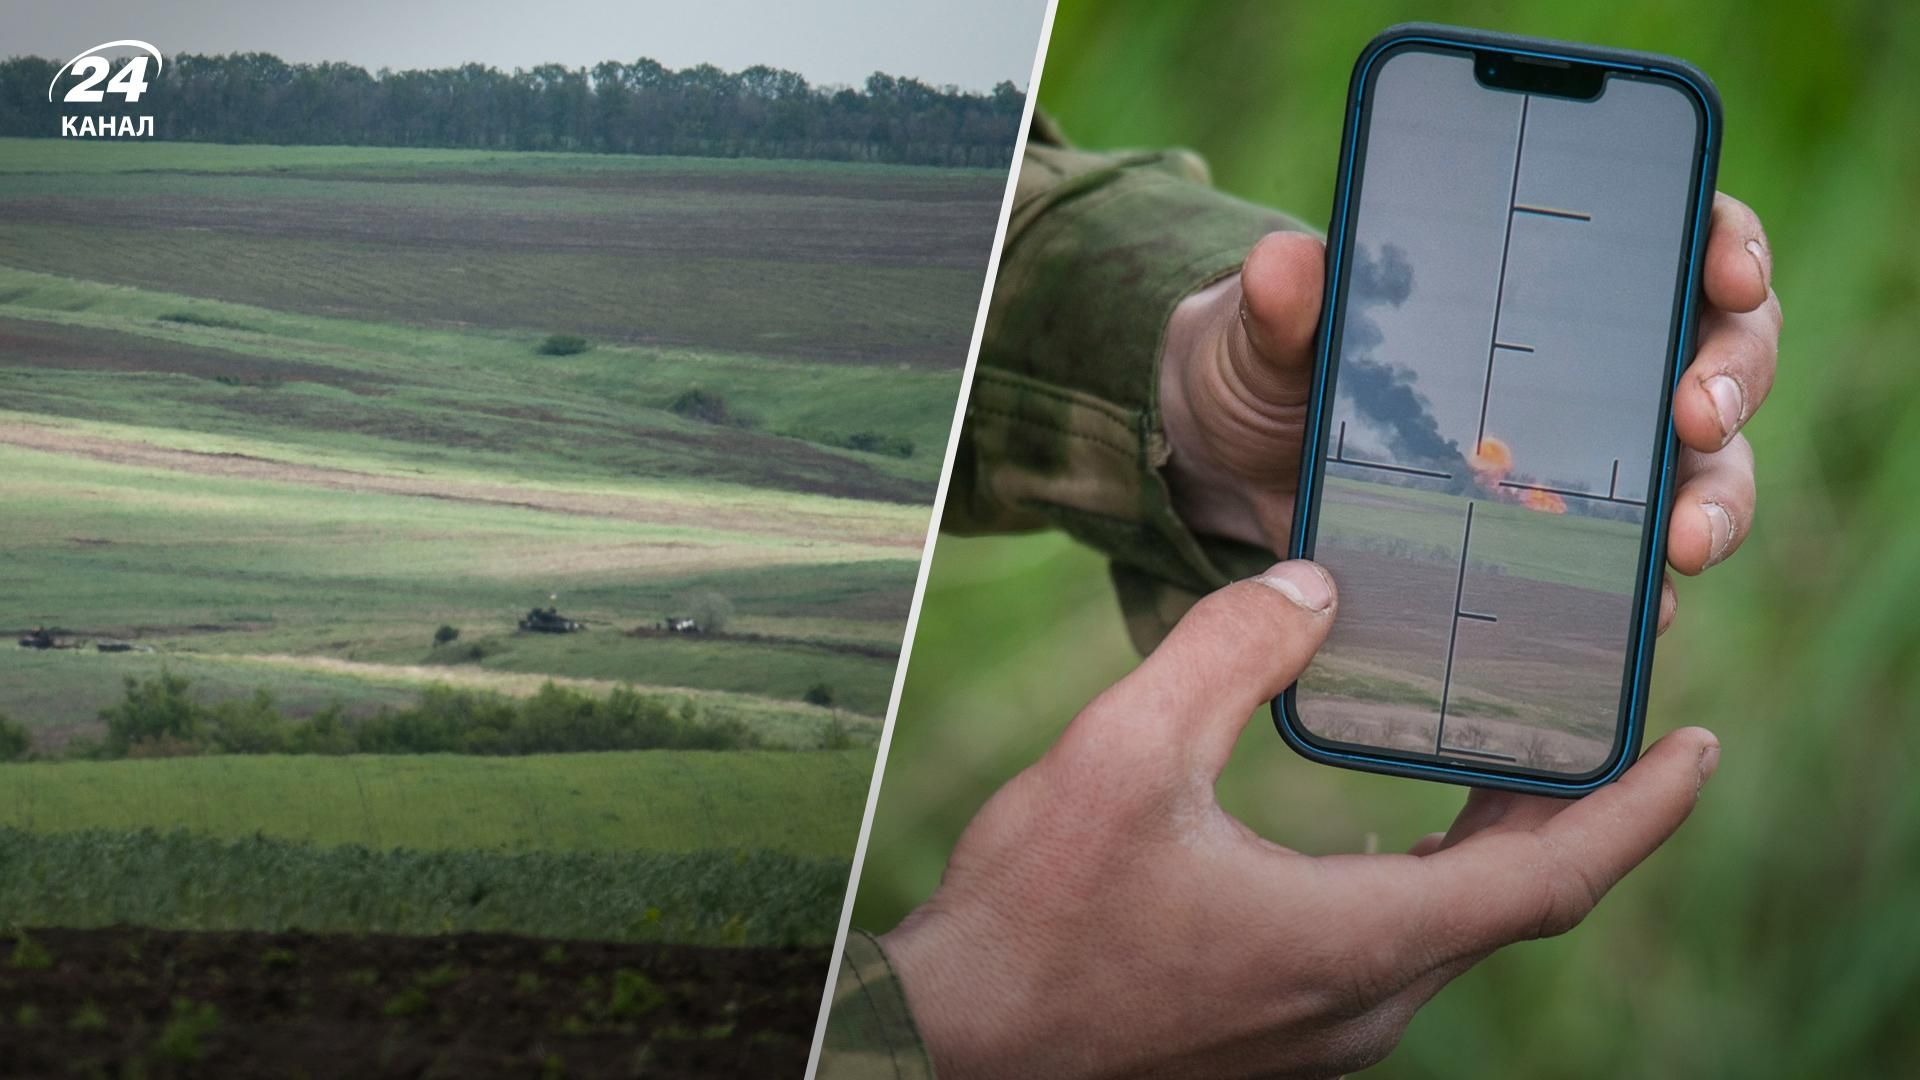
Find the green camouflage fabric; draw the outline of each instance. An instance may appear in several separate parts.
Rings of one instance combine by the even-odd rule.
[[[964,535],[1058,528],[1106,554],[1131,637],[1141,652],[1150,651],[1198,596],[1271,563],[1271,554],[1193,535],[1173,510],[1162,470],[1170,456],[1158,416],[1158,360],[1166,323],[1178,301],[1237,270],[1255,241],[1270,231],[1302,229],[1298,221],[1213,190],[1203,161],[1186,150],[1094,153],[1072,148],[1044,117],[1035,125],[1025,154],[943,519],[943,530]]]
[[[1072,148],[1047,118],[1038,117],[1030,133],[944,512],[943,531],[969,535],[1059,528],[1105,554],[1131,639],[1143,653],[1151,650],[1200,595],[1270,565],[1272,554],[1192,534],[1173,510],[1162,470],[1169,458],[1157,402],[1159,352],[1167,321],[1178,301],[1236,271],[1255,241],[1270,231],[1303,229],[1294,219],[1216,192],[1201,159],[1185,150],[1097,153]],[[932,1066],[919,1039],[899,983],[875,939],[858,931],[849,936],[824,1043],[819,1080],[932,1077]]]
[[[878,942],[865,932],[850,931],[834,993],[817,1080],[932,1080],[934,1069],[920,1041],[899,982]]]

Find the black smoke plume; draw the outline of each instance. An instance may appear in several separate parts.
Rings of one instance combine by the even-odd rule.
[[[1461,477],[1466,472],[1464,455],[1456,442],[1441,435],[1426,398],[1414,388],[1416,373],[1373,358],[1372,352],[1385,337],[1365,311],[1381,304],[1397,307],[1409,297],[1413,286],[1413,272],[1402,249],[1390,244],[1382,246],[1376,259],[1366,248],[1356,245],[1349,289],[1337,389],[1353,406],[1357,414],[1385,434],[1392,463],[1447,471]]]

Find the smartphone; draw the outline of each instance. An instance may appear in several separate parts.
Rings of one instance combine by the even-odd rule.
[[[1692,356],[1721,125],[1718,94],[1702,72],[1677,59],[1432,25],[1404,25],[1374,39],[1355,63],[1328,249],[1328,277],[1290,555],[1323,563],[1340,585],[1340,618],[1314,664],[1272,706],[1282,738],[1312,760],[1370,771],[1572,797],[1614,780],[1639,753],[1655,629],[1675,447],[1669,405],[1676,378]]]

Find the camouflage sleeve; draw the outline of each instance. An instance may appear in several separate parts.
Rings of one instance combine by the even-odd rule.
[[[835,989],[816,1080],[933,1080],[933,1069],[918,1036],[900,984],[876,939],[855,929],[849,933]]]
[[[1212,190],[1204,163],[1186,150],[1092,153],[1071,148],[1043,117],[1030,134],[943,519],[945,530],[963,535],[1059,528],[1108,555],[1131,636],[1142,652],[1151,648],[1194,599],[1271,556],[1193,535],[1174,512],[1162,471],[1169,457],[1157,407],[1158,361],[1165,324],[1180,299],[1236,271],[1254,242],[1268,231],[1303,227],[1285,216]]]

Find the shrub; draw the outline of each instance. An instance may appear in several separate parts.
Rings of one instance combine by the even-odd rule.
[[[846,448],[861,452],[880,454],[906,459],[914,456],[915,446],[911,440],[874,431],[860,431],[846,437],[840,444]]]
[[[441,684],[427,688],[413,707],[396,710],[385,710],[354,725],[356,750],[368,753],[429,753],[460,752],[469,729],[509,729],[515,709],[512,701],[498,694],[457,689]]]
[[[547,337],[537,345],[535,350],[537,354],[552,356],[565,356],[583,353],[591,347],[586,338],[577,335],[555,334]]]
[[[224,701],[206,709],[207,727],[212,747],[222,752],[263,754],[282,752],[286,749],[289,724],[276,709],[273,697],[266,689],[259,689],[251,698]]]
[[[652,1011],[669,1000],[668,993],[644,973],[630,968],[620,968],[614,975],[611,996],[604,1010],[607,1016],[619,1019],[637,1017]]]
[[[433,643],[436,648],[457,641],[460,636],[460,631],[453,626],[444,624],[436,630],[433,639]]]
[[[62,756],[69,760],[105,760],[115,755],[110,754],[104,741],[94,736],[79,735],[68,739],[61,749]]]
[[[191,1063],[199,1061],[203,1055],[202,1040],[216,1031],[222,1023],[218,1008],[210,1003],[196,1003],[184,998],[174,1000],[173,1014],[153,1044],[154,1051],[161,1057],[179,1063]]]
[[[123,755],[129,760],[163,759],[198,756],[206,750],[204,743],[187,741],[169,735],[160,736],[139,740],[130,745]],[[97,754],[94,757],[104,757],[109,755]]]
[[[303,721],[289,724],[284,741],[285,752],[301,754],[343,755],[353,753],[358,749],[355,733],[345,721],[343,707],[337,702]]]
[[[110,1025],[107,1015],[95,1001],[87,1000],[75,1013],[67,1025],[71,1031],[82,1033],[94,1033],[108,1030]]]
[[[811,429],[793,429],[780,432],[784,436],[826,446],[905,459],[913,458],[917,449],[916,444],[906,437],[869,429],[849,433]]]
[[[837,712],[823,727],[817,744],[819,749],[829,751],[851,749],[855,744],[851,727]]]
[[[436,644],[435,648],[425,659],[425,663],[449,666],[468,663],[476,663],[501,650],[499,644],[475,641],[463,644],[455,643],[453,648],[442,648]]]
[[[276,376],[250,376],[227,374],[220,374],[213,377],[218,384],[231,387],[268,389],[276,389],[284,385],[284,380]]]
[[[814,684],[806,691],[803,700],[808,704],[823,707],[832,707],[834,703],[834,694],[831,686],[822,681]]]
[[[736,419],[724,395],[695,387],[680,394],[669,406],[670,411],[682,417],[716,425],[728,425],[736,423]]]
[[[255,328],[247,324],[236,321],[189,311],[165,313],[157,316],[158,321],[211,328],[247,330],[251,331]]]
[[[413,1015],[423,1011],[430,1005],[430,998],[423,988],[416,986],[403,990],[389,999],[382,1009],[385,1016],[392,1017],[404,1017]]]
[[[125,756],[132,745],[145,741],[167,739],[193,744],[200,736],[200,711],[189,695],[190,681],[163,669],[159,675],[144,681],[129,676],[124,679],[125,693],[122,702],[101,712],[101,718],[107,725],[106,745],[111,756]]]
[[[32,747],[32,737],[30,729],[10,718],[5,713],[0,713],[0,761],[17,761],[27,756]]]
[[[72,742],[65,756],[113,759],[185,756],[213,752],[244,754],[285,753],[340,754],[358,753],[507,755],[612,750],[677,749],[732,750],[763,746],[758,733],[736,717],[709,717],[697,703],[618,688],[602,699],[549,682],[524,702],[492,692],[458,689],[441,684],[427,688],[413,705],[352,721],[337,703],[305,719],[286,718],[267,691],[210,705],[192,699],[187,679],[165,674],[146,682],[128,679],[125,701],[101,714],[110,722],[106,743]]]
[[[24,929],[16,929],[15,934],[15,947],[10,958],[10,967],[19,970],[46,970],[52,966],[52,957],[43,945],[31,938]]]
[[[723,751],[754,748],[762,745],[760,738],[743,720],[732,717],[700,723],[689,720],[683,721],[671,746],[675,749]]]

